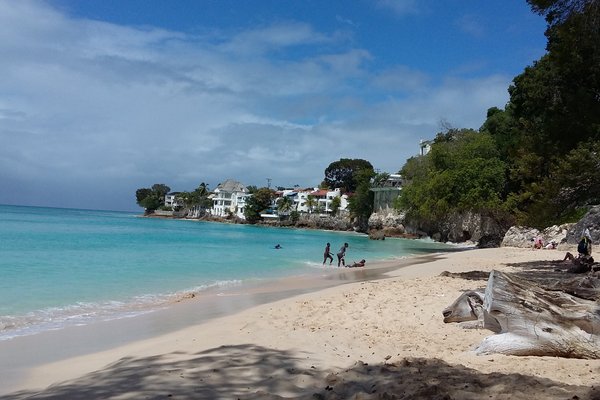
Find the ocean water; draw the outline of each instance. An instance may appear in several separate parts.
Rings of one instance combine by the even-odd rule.
[[[238,286],[286,277],[321,273],[332,266],[321,266],[325,242],[330,242],[334,254],[344,242],[350,243],[346,259],[349,263],[363,258],[369,261],[391,259],[448,250],[449,246],[425,240],[390,239],[383,241],[371,241],[366,236],[352,233],[263,227],[247,225],[224,224],[185,220],[141,218],[135,213],[0,205],[0,340],[98,320],[120,318],[148,312],[192,293]],[[277,243],[283,247],[278,251],[274,247]]]

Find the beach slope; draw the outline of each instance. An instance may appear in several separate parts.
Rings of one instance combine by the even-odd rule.
[[[128,344],[114,349],[39,366],[31,371],[18,390],[4,396],[12,399],[43,398],[200,398],[205,399],[260,398],[318,398],[331,399],[362,398],[366,399],[389,398],[466,399],[496,398],[511,399],[542,399],[593,398],[600,395],[596,388],[600,374],[600,361],[550,357],[478,356],[473,353],[474,347],[493,332],[485,330],[463,329],[457,324],[443,324],[442,311],[464,291],[484,287],[486,282],[439,276],[444,271],[456,272],[501,270],[512,271],[540,261],[562,260],[563,253],[555,250],[501,248],[464,251],[438,255],[429,262],[396,269],[381,279],[347,284],[267,304],[161,336]]]

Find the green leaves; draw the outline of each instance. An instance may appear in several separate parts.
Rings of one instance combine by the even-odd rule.
[[[274,195],[272,190],[268,188],[260,188],[255,191],[251,196],[247,198],[244,213],[246,220],[250,223],[255,223],[261,219],[260,214],[270,206]]]
[[[136,190],[136,200],[138,205],[144,208],[148,211],[153,211],[159,208],[164,202],[164,198],[166,194],[170,192],[170,188],[164,184],[155,184],[150,188],[141,188]]]
[[[324,182],[330,189],[340,188],[345,192],[354,192],[358,184],[356,177],[356,173],[362,170],[366,170],[373,171],[373,167],[370,162],[362,159],[347,159],[343,158],[338,161],[332,162],[326,169]]]
[[[502,205],[502,193],[505,183],[505,164],[500,158],[491,135],[468,130],[454,131],[451,139],[436,140],[432,146],[431,152],[427,155],[409,160],[401,172],[408,182],[402,190],[399,202],[400,207],[414,217],[418,217],[432,222],[450,213],[471,210],[493,210],[500,209]]]

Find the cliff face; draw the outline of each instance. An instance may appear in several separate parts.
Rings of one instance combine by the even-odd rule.
[[[582,219],[573,226],[568,232],[566,238],[566,242],[569,244],[575,244],[579,242],[583,233],[587,229],[589,232],[593,243],[598,244],[600,241],[600,205],[596,205],[591,208]]]
[[[481,247],[499,247],[505,232],[509,229],[492,217],[474,213],[453,214],[444,220],[433,223],[426,223],[422,221],[406,219],[405,214],[391,210],[380,213],[374,213],[369,220],[369,232],[381,231],[387,236],[418,237],[430,237],[437,241],[445,242],[449,241],[455,243],[472,242],[476,243]]]

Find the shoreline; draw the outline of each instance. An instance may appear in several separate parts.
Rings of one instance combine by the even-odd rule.
[[[40,362],[28,369],[27,379],[12,387],[23,392],[12,393],[10,398],[19,399],[39,393],[41,397],[89,394],[88,398],[121,397],[125,398],[174,396],[204,398],[271,398],[267,394],[282,396],[306,396],[327,386],[341,392],[353,386],[340,384],[363,376],[374,382],[397,367],[398,374],[411,363],[422,363],[420,371],[430,371],[426,381],[420,381],[419,374],[395,380],[407,394],[442,378],[437,375],[448,369],[458,375],[457,390],[465,396],[456,398],[480,398],[482,388],[469,381],[487,381],[486,394],[499,396],[514,392],[516,398],[565,398],[566,393],[578,393],[599,383],[600,361],[557,358],[553,357],[475,356],[471,349],[492,332],[481,330],[464,330],[456,324],[443,324],[441,312],[463,291],[482,286],[486,283],[439,276],[442,271],[460,272],[496,269],[510,271],[515,265],[533,261],[562,259],[563,252],[509,248],[471,250],[437,254],[421,263],[389,268],[380,276],[263,302],[235,312],[164,334],[53,362]],[[562,397],[554,396],[558,389],[563,390]],[[469,390],[478,390],[469,397]]]
[[[169,334],[196,325],[201,325],[215,319],[237,314],[251,308],[350,283],[382,278],[384,274],[392,270],[429,261],[438,253],[416,255],[394,260],[380,260],[369,264],[363,268],[346,268],[330,267],[313,273],[255,282],[246,282],[238,286],[209,288],[208,290],[181,296],[161,305],[131,316],[123,316],[111,319],[93,321],[78,325],[68,325],[61,328],[19,336],[0,341],[0,360],[13,360],[7,365],[0,361],[0,396],[6,392],[21,388],[20,383],[27,371],[41,364],[59,362],[64,359],[84,356],[140,341],[147,340]],[[27,349],[36,349],[35,354],[30,354]],[[62,345],[69,342],[68,348]]]

